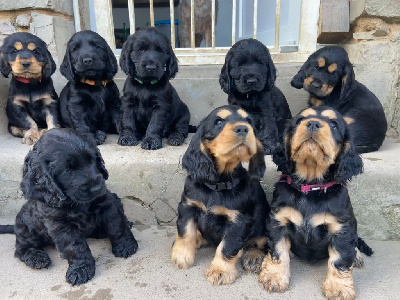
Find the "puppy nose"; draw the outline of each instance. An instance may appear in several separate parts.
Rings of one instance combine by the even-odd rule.
[[[315,81],[315,80],[311,83],[312,87],[316,88],[320,88],[321,87],[321,83],[319,81]]]
[[[239,125],[234,128],[234,132],[239,136],[242,137],[246,136],[248,133],[248,127],[243,125]]]
[[[21,66],[28,67],[29,67],[31,63],[28,61],[24,61],[20,63],[23,65]]]
[[[315,132],[319,130],[322,126],[320,122],[316,121],[309,121],[306,126],[307,126],[308,131]]]
[[[150,72],[154,72],[156,70],[156,66],[154,65],[146,65],[146,70]]]
[[[255,78],[250,78],[246,80],[246,83],[249,84],[253,84],[257,83],[257,79]]]
[[[83,61],[84,64],[88,66],[89,66],[93,63],[93,59],[91,58],[84,58]]]

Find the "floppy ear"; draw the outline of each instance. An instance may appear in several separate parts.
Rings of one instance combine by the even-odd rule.
[[[276,78],[276,69],[273,62],[271,58],[269,58],[268,63],[268,69],[267,76],[266,87],[268,91],[272,89],[274,86]]]
[[[170,47],[170,52],[171,54],[167,64],[167,68],[166,72],[169,79],[173,79],[178,71],[178,60],[172,49],[172,47]]]
[[[98,148],[96,146],[96,164],[98,169],[102,174],[104,179],[107,180],[109,175],[107,169],[105,168],[105,164],[100,152]]]
[[[104,41],[107,51],[108,59],[107,64],[108,62],[107,69],[106,78],[109,79],[109,78],[113,78],[118,71],[118,63],[115,56],[113,52],[109,46],[106,41]]]
[[[344,69],[344,74],[342,78],[342,84],[340,97],[340,101],[345,103],[355,90],[356,88],[355,74],[353,68],[353,67],[350,62],[347,62]]]
[[[25,198],[35,200],[41,201],[52,207],[61,207],[62,202],[66,200],[66,197],[57,184],[54,180],[52,176],[48,171],[46,167],[38,160],[36,150],[31,150],[25,159],[23,170],[23,178],[20,186]]]
[[[2,47],[0,47],[0,71],[4,77],[8,78],[8,76],[11,71],[11,67],[7,60],[5,59]]]
[[[121,52],[120,59],[119,63],[122,70],[125,74],[130,76],[133,77],[136,75],[134,63],[131,61],[130,56],[131,50],[131,46],[134,42],[134,37],[132,34],[124,43]]]
[[[257,151],[255,155],[250,159],[249,164],[249,168],[250,178],[259,180],[263,178],[266,170],[266,166],[264,156],[264,149],[262,144],[258,139],[257,142]]]
[[[291,82],[291,86],[295,88],[299,89],[303,88],[304,81],[306,76],[304,71],[306,62],[300,69],[296,75],[292,78]]]
[[[213,159],[209,154],[204,152],[201,148],[201,143],[202,127],[200,127],[192,138],[189,146],[183,157],[182,162],[183,168],[187,170],[188,175],[190,175],[194,180],[202,182],[207,181],[217,181],[219,177],[217,173]]]
[[[56,65],[52,57],[51,53],[47,50],[47,63],[44,65],[42,74],[43,72],[44,77],[48,78],[49,77],[56,71]]]
[[[69,46],[67,46],[67,49],[62,63],[60,67],[60,71],[63,76],[66,77],[67,80],[71,81],[75,81],[75,76],[72,64],[70,58],[70,53]]]
[[[334,173],[334,180],[340,182],[345,182],[352,179],[352,177],[362,173],[363,171],[363,164],[362,160],[360,156],[357,152],[354,144],[352,140],[349,135],[349,130],[347,127],[345,135],[345,139],[343,149],[336,160],[335,164]]]
[[[225,93],[230,94],[231,92],[231,78],[229,72],[229,64],[231,57],[230,53],[228,53],[225,59],[225,62],[221,70],[219,81],[221,88]]]

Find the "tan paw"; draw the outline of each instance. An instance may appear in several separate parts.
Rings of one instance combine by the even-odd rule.
[[[264,260],[265,254],[264,252],[256,248],[252,248],[246,251],[241,259],[243,269],[248,272],[259,273],[260,273],[263,260]]]
[[[283,292],[287,290],[289,286],[289,282],[290,276],[289,266],[281,262],[273,260],[272,259],[269,253],[264,260],[262,265],[262,269],[259,275],[259,281],[263,286],[263,288],[270,292]]]
[[[332,277],[328,277],[325,281],[323,285],[323,293],[326,298],[330,300],[353,300],[356,296],[353,283],[352,277],[342,278]]]
[[[187,244],[179,240],[177,240],[174,244],[171,251],[171,260],[174,266],[179,269],[186,269],[193,265],[195,259],[195,255],[196,249],[188,246]]]
[[[22,142],[23,144],[32,145],[36,143],[40,138],[44,132],[37,129],[29,129],[31,130],[26,131],[23,138],[22,137]]]
[[[225,268],[221,265],[213,264],[211,264],[207,270],[206,269],[205,275],[208,281],[212,283],[214,285],[224,285],[233,283],[238,276],[238,274],[236,268]]]

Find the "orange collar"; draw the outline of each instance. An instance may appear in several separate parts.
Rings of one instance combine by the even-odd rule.
[[[98,85],[106,86],[109,82],[113,81],[113,79],[107,80],[93,80],[85,79],[81,79],[80,82],[94,86],[100,86]]]

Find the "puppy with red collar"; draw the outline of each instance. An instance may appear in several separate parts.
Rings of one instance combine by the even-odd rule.
[[[371,256],[373,250],[357,235],[357,223],[350,200],[346,184],[350,179],[363,171],[362,159],[355,150],[349,127],[339,112],[329,107],[319,106],[303,110],[287,125],[284,136],[284,149],[274,154],[273,159],[283,174],[280,181],[276,183],[271,208],[271,219],[269,224],[271,252],[265,257],[259,279],[265,289],[271,292],[282,292],[288,289],[290,274],[290,252],[307,261],[314,262],[328,257],[328,272],[323,285],[323,293],[329,299],[355,299],[355,293],[352,275],[353,266],[359,266],[363,264],[359,251]]]
[[[29,145],[36,143],[46,129],[51,129],[60,126],[58,111],[58,97],[54,89],[52,80],[50,76],[56,71],[56,65],[44,41],[32,34],[23,32],[19,32],[6,37],[0,49],[0,71],[6,78],[12,72],[12,78],[10,84],[6,111],[9,122],[8,127],[9,132],[14,136],[23,138],[21,142]]]

